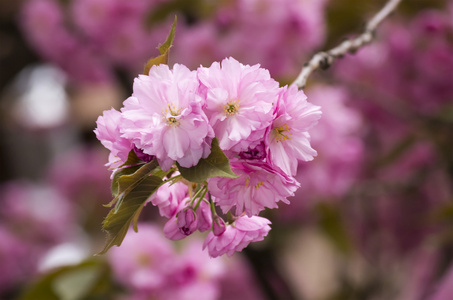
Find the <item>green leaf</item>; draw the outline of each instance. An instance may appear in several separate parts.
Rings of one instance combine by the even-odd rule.
[[[150,162],[142,165],[128,167],[117,171],[114,176],[112,183],[112,192],[115,197],[109,204],[105,205],[107,207],[112,207],[116,202],[116,210],[120,204],[121,205],[122,200],[126,194],[136,186],[145,176],[158,169],[158,164],[156,160]]]
[[[144,163],[137,156],[134,150],[131,150],[128,155],[128,158],[124,164],[120,166],[120,169],[116,170],[114,174],[113,175],[111,186],[112,195],[116,197],[118,193],[118,187],[119,189],[118,182],[120,177],[124,175],[129,175],[135,173]],[[113,203],[106,205],[109,206],[113,205]]]
[[[70,272],[63,273],[59,277],[55,279],[52,285],[54,291],[59,295],[59,299],[66,300],[73,300],[84,299],[89,292],[93,287],[100,275],[102,270],[95,266],[87,266],[83,268],[74,269]]]
[[[175,18],[173,24],[165,42],[158,47],[159,50],[161,55],[154,58],[151,58],[146,64],[144,68],[144,75],[148,75],[150,70],[152,66],[162,64],[168,64],[169,55],[169,51],[173,43],[174,38],[175,34],[175,30],[177,22],[177,18],[175,14]]]
[[[150,171],[144,174],[138,180],[135,173],[130,178],[124,179],[125,176],[121,177],[129,187],[123,193],[119,194],[121,198],[118,202],[117,207],[109,212],[103,223],[103,229],[107,234],[107,240],[104,249],[99,254],[104,254],[114,245],[120,246],[126,235],[132,221],[134,222],[134,229],[137,230],[137,219],[146,201],[152,193],[154,193],[164,182],[160,177],[153,175],[149,175]],[[119,185],[121,191],[122,185],[120,180]]]
[[[39,277],[37,281],[27,286],[17,300],[33,300],[37,299],[56,300],[97,299],[111,299],[112,295],[116,292],[110,275],[109,267],[103,260],[95,259],[91,259],[75,265],[61,267]]]
[[[189,168],[182,167],[177,163],[178,168],[183,178],[191,182],[200,183],[204,182],[207,179],[213,177],[219,177],[238,178],[239,176],[235,174],[232,170],[228,159],[220,148],[218,142],[217,138],[214,138],[211,145],[211,152],[209,156],[205,159],[201,159],[197,165]]]

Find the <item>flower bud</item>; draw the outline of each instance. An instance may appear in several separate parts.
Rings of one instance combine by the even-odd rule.
[[[219,236],[223,234],[224,233],[226,229],[226,225],[223,219],[220,217],[216,215],[214,218],[212,225],[213,229],[213,232],[215,236]]]
[[[212,214],[210,205],[206,202],[202,200],[196,212],[197,214],[197,229],[201,232],[203,232],[211,229],[212,219]]]
[[[187,236],[193,233],[197,228],[197,221],[196,214],[193,208],[191,207],[187,207],[178,213],[177,220],[177,224],[180,232],[185,235]]]

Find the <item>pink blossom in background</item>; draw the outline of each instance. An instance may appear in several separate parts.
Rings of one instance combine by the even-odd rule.
[[[255,300],[261,300],[266,298],[263,292],[260,288],[252,268],[248,261],[242,255],[237,255],[226,259],[226,265],[227,269],[220,283],[220,288],[221,292],[219,300],[230,300],[234,299]]]
[[[7,292],[15,289],[25,282],[29,277],[31,275],[36,274],[37,268],[37,258],[36,248],[25,239],[21,239],[17,234],[11,231],[0,224],[0,264],[2,267],[2,271],[0,274],[0,293]]]
[[[97,127],[94,131],[96,136],[107,149],[110,150],[108,166],[113,168],[118,167],[123,164],[127,160],[129,152],[133,149],[133,145],[130,140],[123,138],[120,129],[121,113],[113,108],[109,110],[104,111],[103,115],[98,117],[97,122],[96,120]]]
[[[445,272],[444,276],[438,284],[436,285],[431,297],[427,298],[429,300],[446,300],[450,299],[453,294],[453,268],[450,266],[448,270]]]
[[[75,206],[55,189],[53,187],[24,180],[16,180],[3,183],[0,188],[1,197],[0,204],[2,208],[0,212],[0,263],[2,270],[0,277],[0,293],[14,292],[16,288],[20,288],[29,281],[32,276],[36,276],[39,272],[39,266],[51,247],[71,240],[77,233],[77,225],[75,221]]]
[[[295,176],[297,169],[297,163],[294,163],[299,160],[308,161],[312,160],[317,153],[310,145],[310,137],[308,130],[316,124],[321,115],[320,107],[307,102],[305,94],[294,86],[288,88],[284,88],[281,92],[279,100],[276,105],[275,112],[275,116],[269,134],[268,156],[271,163],[280,168],[286,173]]]
[[[315,161],[309,164],[301,164],[300,171],[302,172],[297,177],[301,182],[305,182],[305,188],[314,189],[309,193],[305,190],[305,194],[311,195],[315,194],[322,197],[339,196],[345,193],[358,178],[359,172],[363,162],[363,156],[364,146],[362,138],[362,131],[363,121],[359,111],[348,105],[350,96],[345,89],[338,87],[318,86],[307,91],[311,102],[322,107],[323,116],[315,127],[310,130],[310,134],[312,137],[311,143],[318,152],[319,156]]]
[[[270,71],[273,76],[280,79],[284,78],[288,79],[296,75],[306,60],[303,56],[308,55],[323,43],[325,35],[324,13],[326,1],[309,0],[305,1],[278,1],[274,0],[256,1],[236,0],[218,6],[211,17],[203,19],[181,30],[184,37],[175,40],[174,52],[179,62],[183,63],[192,68],[196,68],[201,64],[206,66],[227,56],[232,56],[247,64],[255,64],[259,63]]]
[[[258,65],[250,66],[242,64],[232,58],[226,58],[221,63],[215,62],[208,68],[198,68],[198,77],[202,85],[202,91],[206,93],[206,99],[205,110],[215,134],[219,141],[220,148],[224,150],[234,149],[239,152],[259,143],[272,119],[271,111],[273,104],[277,99],[278,83],[270,77],[269,72]]]
[[[141,75],[135,79],[133,97],[125,101],[122,110],[123,121],[121,127],[124,137],[130,140],[147,154],[156,156],[163,170],[168,170],[176,160],[182,167],[190,167],[197,164],[200,158],[209,156],[210,150],[209,144],[213,137],[213,133],[206,116],[202,110],[203,100],[196,92],[199,84],[195,72],[188,69],[184,65],[175,64],[171,71],[167,65],[152,66],[149,75]]]
[[[402,285],[403,287],[397,299],[403,300],[424,299],[429,299],[429,296],[434,292],[433,287],[438,284],[434,283],[436,276],[436,268],[439,263],[440,257],[439,253],[428,247],[423,247],[415,250],[413,254],[405,259],[409,262],[405,265],[407,274],[404,279]]]
[[[256,215],[266,207],[271,208],[276,208],[279,200],[289,205],[288,197],[293,196],[295,192],[300,185],[295,179],[278,170],[274,169],[267,164],[262,162],[247,162],[239,160],[231,162],[231,166],[234,172],[241,177],[232,179],[223,177],[215,177],[208,179],[208,188],[212,195],[216,204],[220,206],[224,214],[234,207],[237,216],[244,212],[250,217]]]
[[[226,254],[231,257],[235,252],[243,250],[249,243],[263,240],[270,230],[270,221],[264,218],[256,216],[249,217],[247,216],[241,216],[236,219],[233,224],[227,227],[224,233],[218,236],[211,232],[208,234],[204,242],[203,247],[208,249],[208,252],[211,257],[217,257]]]
[[[127,235],[120,247],[116,247],[110,250],[108,257],[114,273],[115,278],[124,285],[133,289],[145,291],[152,291],[160,288],[165,285],[172,259],[175,254],[169,241],[164,238],[160,230],[153,225],[145,224],[139,224],[139,232],[137,233],[130,231]]]
[[[196,299],[210,300],[219,299],[220,293],[219,284],[225,274],[228,270],[225,261],[221,259],[213,259],[209,257],[208,253],[202,251],[201,241],[195,240],[191,240],[184,244],[183,250],[179,255],[174,258],[173,263],[172,274],[167,282],[167,286],[161,291],[159,299],[167,299],[198,300]]]
[[[312,103],[322,108],[322,116],[317,124],[309,130],[311,138],[310,144],[319,152],[317,158],[308,163],[299,162],[297,172],[296,179],[301,182],[301,188],[295,193],[295,198],[291,199],[291,206],[281,208],[281,221],[300,220],[300,215],[312,208],[317,203],[324,201],[337,201],[354,186],[360,178],[361,169],[363,165],[365,145],[362,139],[363,121],[359,111],[350,105],[350,96],[346,90],[340,87],[319,85],[307,89],[306,93]]]
[[[98,57],[93,53],[93,49],[91,45],[86,45],[65,27],[64,22],[64,13],[62,8],[58,2],[53,0],[29,0],[24,3],[21,16],[21,25],[26,37],[29,41],[33,48],[47,60],[56,64],[70,75],[72,79],[78,82],[103,82],[112,80],[112,76],[110,68],[104,59]]]
[[[165,40],[168,29],[171,25],[170,21],[152,26],[146,26],[146,22],[147,14],[155,8],[159,1],[153,1],[133,0],[129,1],[113,0],[98,0],[92,1],[83,0],[81,1],[71,1],[71,13],[72,13],[75,25],[80,28],[83,32],[82,38],[89,41],[95,48],[98,55],[106,55],[111,64],[120,66],[135,73],[141,71],[145,62],[153,55],[157,55],[156,48],[159,42]]]
[[[105,152],[98,147],[94,148],[77,147],[56,157],[52,162],[47,171],[47,181],[63,195],[78,205],[83,207],[92,206],[96,206],[100,203],[104,203],[110,200],[111,196],[111,190],[110,192],[111,183],[108,175],[109,171],[105,167]]]
[[[1,186],[2,202],[2,208],[0,215],[2,219],[17,235],[25,238],[30,242],[35,242],[42,245],[52,245],[65,240],[74,232],[75,226],[75,213],[73,204],[53,187],[42,184],[38,184],[27,181],[22,181],[18,180],[5,183]]]
[[[156,296],[160,299],[197,299],[214,300],[219,298],[219,283],[225,271],[225,265],[223,260],[212,260],[207,253],[202,251],[201,241],[193,240],[181,245],[181,253],[175,252],[170,242],[164,238],[158,228],[148,224],[139,224],[139,233],[128,233],[121,247],[112,249],[109,258],[116,279],[127,288],[130,294],[150,297]]]
[[[71,1],[66,7],[54,0],[26,0],[23,5],[21,17],[22,28],[28,41],[43,58],[56,64],[65,71],[75,83],[90,84],[97,82],[113,82],[115,77],[114,69],[119,67],[126,71],[135,74],[141,71],[145,62],[151,57],[158,54],[156,47],[166,36],[171,23],[170,18],[152,26],[146,26],[147,14],[161,1],[147,1],[137,0],[127,1],[117,0]]]
[[[453,50],[453,44],[448,37],[453,31],[452,17],[443,11],[423,11],[413,19],[409,25],[396,22],[387,22],[384,27],[381,40],[363,49],[355,56],[339,62],[335,67],[335,72],[340,80],[346,82],[359,94],[368,98],[375,107],[379,107],[396,116],[403,119],[415,114],[426,115],[439,113],[441,108],[451,102],[453,87],[450,76],[453,70],[453,58],[451,54]],[[368,89],[358,89],[359,85]]]

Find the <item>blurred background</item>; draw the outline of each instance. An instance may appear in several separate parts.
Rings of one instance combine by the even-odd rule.
[[[379,28],[374,42],[354,55],[348,55],[326,71],[317,71],[310,78],[305,91],[310,101],[322,107],[323,117],[311,133],[313,146],[319,153],[313,162],[300,163],[297,178],[302,185],[290,205],[281,204],[279,209],[264,212],[272,222],[272,230],[266,239],[229,258],[210,259],[201,249],[202,236],[174,243],[162,237],[162,221],[154,207],[145,207],[138,233],[128,234],[122,246],[112,248],[106,256],[93,256],[102,249],[105,238],[100,225],[109,210],[102,206],[110,201],[110,172],[105,166],[109,154],[94,137],[95,120],[105,109],[118,108],[131,92],[133,80],[149,58],[158,55],[157,45],[164,42],[176,14],[178,18],[175,41],[170,54],[170,64],[181,63],[192,69],[232,56],[244,64],[262,64],[281,85],[290,84],[313,54],[331,47],[361,31],[366,21],[383,6],[384,1],[330,0],[1,0],[0,9],[0,299],[172,299],[239,300],[243,299],[372,300],[451,300],[453,294],[453,2],[446,0],[422,0],[404,1],[393,15]]]

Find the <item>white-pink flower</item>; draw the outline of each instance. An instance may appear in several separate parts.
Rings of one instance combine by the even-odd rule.
[[[135,145],[147,154],[156,156],[160,165],[163,170],[168,170],[176,160],[182,167],[190,167],[196,165],[200,158],[209,156],[210,150],[210,143],[214,135],[207,118],[202,109],[202,98],[195,93],[198,89],[199,84],[195,72],[182,65],[175,64],[171,71],[167,65],[161,65],[150,68],[149,76],[141,75],[135,79],[133,89],[133,96],[124,102],[124,106],[122,110],[123,120],[122,131],[124,137],[132,140]]]
[[[234,172],[241,177],[237,178],[215,177],[208,179],[208,187],[217,205],[219,205],[224,213],[235,207],[235,213],[238,215],[245,211],[248,216],[256,215],[266,207],[271,208],[276,208],[278,200],[289,204],[287,197],[292,196],[300,185],[294,178],[289,176],[281,171],[273,168],[265,162],[258,161],[248,162],[239,160],[231,162],[231,166]]]
[[[295,85],[288,88],[285,87],[281,89],[280,97],[275,110],[275,117],[268,135],[268,158],[272,165],[279,167],[286,173],[294,176],[297,171],[297,160],[310,161],[318,153],[310,146],[310,137],[308,130],[316,124],[321,115],[320,107],[307,102],[307,98],[303,91],[299,91]]]
[[[264,218],[256,216],[251,217],[245,216],[241,216],[232,224],[228,226],[223,234],[217,236],[211,231],[206,238],[203,245],[203,249],[208,248],[209,255],[212,257],[216,257],[225,254],[232,256],[237,251],[242,251],[249,243],[263,240],[270,230],[270,221]]]
[[[129,153],[133,146],[131,142],[128,139],[121,137],[120,126],[121,117],[121,113],[115,109],[111,108],[112,109],[104,111],[102,116],[99,116],[96,122],[98,127],[94,131],[96,136],[107,149],[110,150],[109,161],[108,166],[113,167],[113,168],[118,167],[126,161]]]
[[[258,144],[263,137],[266,129],[271,123],[273,104],[278,100],[278,83],[270,77],[269,72],[258,65],[251,66],[242,64],[232,58],[226,58],[221,63],[215,62],[208,68],[202,67],[198,69],[198,77],[202,85],[200,89],[206,98],[205,110],[217,138],[221,149],[228,150],[232,149],[238,152],[244,151],[251,146]]]

